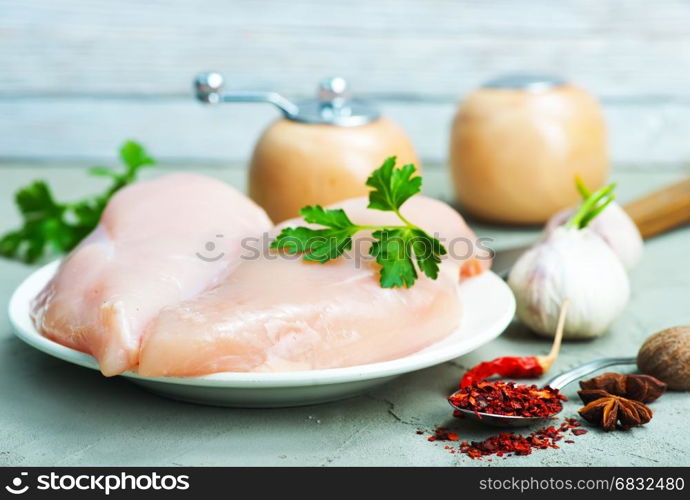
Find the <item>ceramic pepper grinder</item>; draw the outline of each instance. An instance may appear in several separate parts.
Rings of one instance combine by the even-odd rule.
[[[586,91],[559,78],[518,75],[510,75],[490,81],[470,94],[460,106],[452,125],[449,159],[455,190],[460,204],[472,215],[490,222],[514,224],[541,224],[560,209],[576,204],[581,199],[575,188],[574,177],[578,174],[592,191],[604,184],[609,171],[604,120],[598,102]]]
[[[196,78],[197,98],[207,103],[242,101],[268,102],[278,107],[283,115],[264,131],[255,147],[249,168],[249,195],[261,205],[275,223],[298,215],[300,207],[312,204],[327,205],[348,198],[367,194],[366,179],[388,156],[397,156],[399,164],[414,163],[419,166],[419,161],[410,140],[401,128],[391,120],[383,117],[368,103],[348,97],[346,81],[342,78],[328,78],[319,83],[317,99],[294,103],[274,92],[227,92],[223,90],[223,77],[217,73],[205,73]]]

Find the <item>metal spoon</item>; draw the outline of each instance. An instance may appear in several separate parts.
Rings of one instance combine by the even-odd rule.
[[[636,358],[632,357],[626,358],[606,358],[595,360],[559,374],[549,380],[546,384],[552,388],[560,390],[572,382],[582,377],[590,374],[602,368],[614,365],[636,364]],[[559,413],[545,417],[504,416],[480,412],[476,413],[470,410],[459,408],[452,403],[450,399],[461,391],[459,390],[450,396],[449,403],[457,410],[464,414],[465,417],[481,422],[485,424],[500,427],[519,427],[535,425],[543,422]]]

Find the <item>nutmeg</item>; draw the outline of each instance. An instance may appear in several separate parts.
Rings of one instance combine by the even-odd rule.
[[[668,384],[669,389],[678,390],[690,390],[690,326],[680,326],[666,329],[650,336],[641,347],[638,353],[637,360],[638,367],[642,372],[653,376]]]

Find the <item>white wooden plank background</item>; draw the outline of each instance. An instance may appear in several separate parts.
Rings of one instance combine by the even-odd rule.
[[[220,162],[243,165],[250,154],[255,140],[263,127],[278,115],[271,107],[246,104],[218,107],[204,107],[190,99],[141,100],[118,98],[42,99],[0,100],[0,161],[27,160],[35,161],[68,160],[91,162],[112,158],[121,140],[130,137],[142,140],[158,158],[170,162]],[[605,107],[609,125],[612,156],[622,168],[633,169],[683,168],[690,158],[690,108],[671,104],[626,104]],[[443,164],[446,154],[449,124],[454,111],[453,103],[405,102],[384,102],[380,107],[383,112],[400,122],[412,137],[423,159],[430,164]]]
[[[145,141],[159,157],[168,161],[210,161],[243,164],[257,135],[276,113],[261,106],[228,106],[223,109],[204,109],[192,101],[189,82],[197,71],[213,68],[222,71],[236,88],[274,88],[294,98],[309,96],[317,80],[326,75],[341,74],[349,78],[356,92],[379,101],[382,109],[404,125],[427,162],[444,162],[448,123],[457,99],[486,78],[506,71],[529,70],[559,73],[586,86],[602,99],[610,128],[612,158],[623,168],[676,168],[690,162],[690,2],[681,0],[530,0],[520,1],[408,0],[329,2],[322,0],[147,1],[123,0],[0,0],[0,160],[63,160],[94,161],[111,157],[115,145],[128,136]]]

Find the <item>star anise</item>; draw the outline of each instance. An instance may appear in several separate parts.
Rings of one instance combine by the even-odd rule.
[[[585,381],[580,382],[581,389],[601,389],[613,395],[620,396],[645,403],[649,403],[655,400],[666,392],[667,384],[649,375],[625,374],[613,373],[609,372]]]
[[[633,427],[645,424],[651,420],[653,413],[646,405],[640,402],[611,394],[601,389],[585,389],[578,391],[579,396],[586,405],[579,410],[580,415],[591,424],[599,426],[608,431],[615,430],[617,426],[624,430]]]

